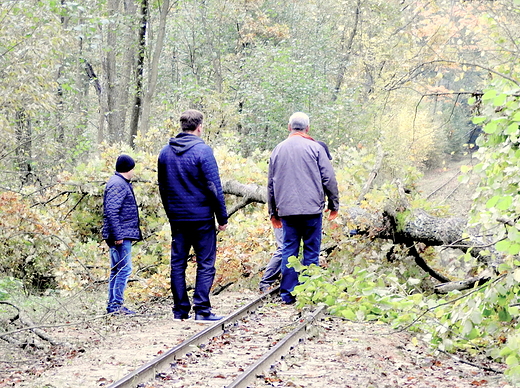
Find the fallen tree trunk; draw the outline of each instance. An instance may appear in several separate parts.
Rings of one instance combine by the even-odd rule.
[[[481,242],[478,236],[465,237],[463,234],[467,227],[467,219],[460,217],[434,217],[420,209],[399,211],[395,209],[383,211],[379,214],[371,213],[360,207],[343,208],[339,211],[356,230],[358,234],[364,234],[374,238],[390,239],[396,243],[411,244],[420,242],[430,246],[440,246],[460,249],[467,252],[471,247],[472,255],[477,256],[485,249],[489,249],[489,243]],[[243,207],[250,203],[266,203],[266,188],[258,185],[247,185],[234,181],[224,181],[223,186],[224,193],[242,197],[247,200],[242,201]]]
[[[500,255],[495,253],[495,261],[491,262],[488,255],[480,254],[485,250],[493,252],[493,243],[485,240],[474,231],[468,230],[467,221],[464,217],[435,217],[420,209],[410,210],[403,194],[401,199],[394,203],[389,203],[385,209],[379,213],[372,213],[360,207],[355,207],[340,209],[340,213],[348,223],[349,227],[346,233],[351,234],[353,227],[357,234],[366,235],[372,238],[388,239],[395,243],[411,247],[418,243],[445,248],[459,249],[470,254],[489,266],[490,270],[481,276],[463,281],[451,282],[428,267],[425,261],[421,259],[419,254],[413,256],[419,266],[439,281],[444,283],[437,287],[436,292],[443,293],[455,289],[466,289],[490,280],[490,273],[494,272],[500,260]],[[245,198],[233,209],[236,211],[250,203],[266,203],[267,196],[265,187],[253,184],[247,185],[234,181],[224,181],[223,186],[224,193]]]

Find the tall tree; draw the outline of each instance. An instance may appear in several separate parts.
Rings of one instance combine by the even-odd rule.
[[[139,121],[142,111],[142,104],[144,91],[143,90],[143,83],[146,47],[146,34],[148,22],[148,0],[143,0],[140,9],[140,27],[138,31],[138,43],[137,58],[135,70],[135,77],[136,85],[134,95],[134,101],[131,112],[130,129],[130,144],[134,146],[134,140],[137,135],[139,125]]]
[[[341,34],[339,51],[342,56],[340,60],[338,72],[336,79],[335,85],[333,90],[332,101],[335,101],[341,88],[347,67],[348,63],[349,63],[353,48],[354,40],[356,36],[360,19],[361,7],[361,0],[358,0],[353,11],[354,15],[353,16],[354,19],[350,27],[347,38],[347,29],[344,27]]]
[[[168,15],[171,9],[170,0],[163,0],[162,4],[160,4],[159,13],[159,21],[157,29],[157,37],[154,43],[154,48],[151,56],[151,60],[148,71],[148,80],[147,87],[144,94],[141,125],[141,133],[145,134],[148,130],[150,125],[150,117],[153,99],[155,97],[158,78],[159,67],[161,56],[163,50],[166,32],[166,26]]]

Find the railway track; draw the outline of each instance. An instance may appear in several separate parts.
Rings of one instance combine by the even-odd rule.
[[[281,305],[273,301],[273,297],[279,290],[275,289],[262,295],[230,314],[222,320],[207,326],[201,331],[110,385],[109,388],[131,388],[152,386],[156,388],[177,386],[190,387],[220,387],[233,388],[246,387],[271,366],[271,364],[284,355],[300,340],[305,336],[323,311],[323,307],[307,312],[296,311],[293,306]],[[192,324],[189,320],[181,324]]]

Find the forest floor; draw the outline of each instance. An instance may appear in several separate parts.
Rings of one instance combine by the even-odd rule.
[[[132,368],[138,367],[202,329],[202,325],[191,320],[182,322],[172,321],[171,302],[166,300],[147,305],[135,306],[139,314],[132,316],[103,316],[104,304],[104,289],[100,285],[98,292],[79,295],[60,301],[64,309],[88,309],[89,320],[81,320],[81,310],[78,319],[44,329],[49,336],[65,345],[58,345],[44,351],[26,349],[22,350],[3,344],[0,348],[0,387],[60,388],[71,387],[94,387],[107,386],[121,378]],[[392,331],[387,325],[336,321],[335,325],[339,328],[336,332],[328,331],[319,342],[328,358],[323,364],[327,364],[327,376],[341,376],[341,382],[336,385],[325,378],[320,382],[275,382],[262,386],[285,387],[332,388],[361,387],[365,388],[424,387],[448,388],[483,387],[508,387],[501,372],[506,367],[483,357],[471,357],[461,354],[457,357],[433,351],[415,337],[413,333]],[[417,189],[432,199],[455,204],[457,213],[466,214],[473,188],[460,186],[456,178],[461,164],[467,164],[471,159],[452,161],[445,167],[429,172]],[[256,297],[256,291],[232,288],[211,298],[216,314],[228,314],[239,304]],[[185,387],[180,383],[172,383],[171,387]],[[91,311],[98,310],[100,315],[93,317]],[[142,387],[153,388],[153,382]],[[296,368],[302,365],[292,365],[287,368]],[[304,341],[298,348],[306,346]]]
[[[416,188],[421,194],[423,198],[427,199],[441,205],[448,205],[453,216],[467,216],[473,202],[472,197],[476,187],[476,180],[471,178],[468,184],[461,184],[458,179],[461,175],[461,167],[465,165],[468,166],[473,166],[479,161],[471,154],[461,157],[454,157],[437,167],[427,171],[419,182]]]

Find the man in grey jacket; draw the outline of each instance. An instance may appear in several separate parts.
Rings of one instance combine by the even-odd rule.
[[[309,118],[305,113],[297,112],[290,117],[288,127],[290,133],[288,138],[276,146],[270,157],[268,180],[268,208],[272,223],[275,228],[283,227],[284,232],[283,241],[280,292],[283,303],[291,304],[295,302],[295,298],[291,293],[298,282],[298,273],[292,268],[287,268],[288,258],[292,256],[298,257],[300,244],[303,240],[303,257],[302,264],[307,266],[311,264],[319,265],[319,256],[321,244],[322,214],[324,210],[330,211],[329,220],[336,218],[339,207],[339,195],[334,170],[323,146],[309,136]],[[327,207],[325,210],[325,198],[327,198]]]

